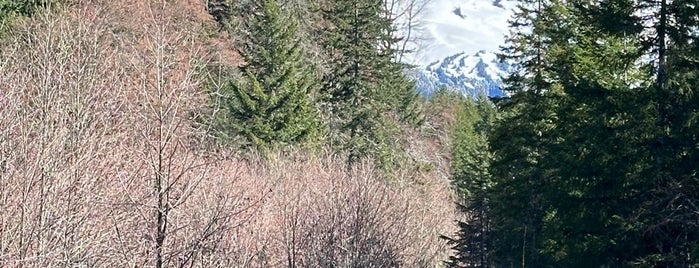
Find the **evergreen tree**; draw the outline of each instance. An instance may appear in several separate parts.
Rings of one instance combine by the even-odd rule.
[[[643,171],[643,194],[634,207],[634,213],[629,221],[638,240],[644,241],[628,262],[640,265],[659,267],[686,267],[699,263],[695,254],[698,247],[697,226],[698,218],[696,202],[698,198],[696,170],[690,162],[695,160],[697,139],[695,132],[693,115],[697,113],[696,85],[699,33],[695,30],[699,22],[699,12],[696,1],[655,0],[651,1],[603,1],[597,5],[583,5],[589,21],[603,21],[594,24],[597,28],[618,36],[627,36],[640,41],[639,49],[631,56],[639,64],[644,64],[650,77],[644,91],[644,99],[639,102],[651,104],[646,114],[650,117],[641,135],[647,137],[644,145],[638,148],[648,149]]]
[[[551,200],[551,210],[559,228],[555,229],[556,245],[549,249],[552,255],[566,256],[557,260],[560,265],[575,267],[615,267],[628,265],[629,257],[636,249],[639,241],[635,240],[634,228],[630,220],[643,196],[638,194],[647,190],[642,171],[648,166],[646,159],[651,157],[645,145],[649,139],[648,131],[652,121],[648,111],[652,104],[647,100],[648,92],[645,88],[649,76],[629,59],[629,55],[637,53],[637,44],[634,40],[620,36],[609,35],[594,27],[589,27],[584,18],[577,18],[575,28],[569,35],[575,42],[559,49],[558,64],[562,68],[558,71],[564,95],[557,111],[560,122],[555,129],[558,140],[550,149],[551,194],[544,198]]]
[[[510,23],[515,31],[509,39],[509,45],[503,49],[503,58],[512,62],[517,68],[506,81],[506,90],[511,96],[508,100],[501,102],[502,118],[496,125],[490,137],[490,143],[494,156],[491,171],[493,178],[493,186],[489,190],[492,206],[491,210],[492,232],[492,257],[496,266],[516,266],[547,267],[555,261],[545,253],[548,247],[546,235],[552,225],[547,223],[546,213],[549,205],[544,198],[548,190],[549,177],[546,158],[552,145],[558,139],[553,131],[558,123],[556,111],[561,95],[555,71],[556,66],[551,61],[555,47],[565,39],[564,32],[567,26],[563,22],[568,21],[565,5],[559,1],[534,0],[521,2],[518,10]]]
[[[488,132],[492,127],[496,114],[493,104],[482,98],[478,102],[461,96],[455,129],[452,135],[452,157],[451,170],[453,181],[459,194],[460,200],[458,207],[465,215],[467,219],[458,222],[460,229],[454,238],[445,237],[452,246],[456,254],[450,258],[447,263],[449,267],[491,267],[491,261],[488,254],[491,249],[490,210],[491,205],[488,191],[492,186],[492,179],[490,175],[489,166],[492,158],[487,141]]]
[[[327,27],[323,30],[322,45],[328,56],[327,71],[323,81],[322,92],[324,96],[323,108],[327,112],[331,143],[336,148],[349,153],[349,165],[366,156],[373,156],[385,168],[393,165],[398,145],[395,137],[399,136],[398,117],[414,122],[418,121],[415,111],[415,84],[404,76],[403,65],[395,61],[395,51],[391,48],[399,40],[394,37],[392,23],[385,15],[383,0],[364,0],[344,1],[331,1],[321,12]]]
[[[223,28],[227,27],[230,22],[231,16],[231,9],[229,0],[210,0],[206,2],[207,6],[207,12],[212,15],[219,25],[219,27],[223,29]]]
[[[535,16],[527,18],[524,11],[518,16],[534,28],[529,33],[520,33],[518,38],[513,39],[514,49],[505,51],[522,63],[523,70],[509,78],[510,90],[515,90],[507,106],[508,116],[496,129],[492,144],[497,157],[493,170],[497,182],[492,196],[499,201],[494,208],[496,247],[496,256],[511,263],[538,267],[549,266],[584,267],[618,266],[629,262],[622,255],[634,249],[632,228],[629,221],[640,198],[636,193],[644,189],[640,171],[647,165],[641,160],[648,156],[648,151],[637,150],[646,140],[648,102],[643,103],[644,90],[629,85],[643,86],[646,78],[634,64],[633,56],[638,54],[632,38],[614,35],[595,27],[585,11],[580,8],[584,1],[574,2],[539,2],[535,3]],[[522,200],[517,202],[501,203],[513,199]]]
[[[47,6],[56,2],[51,0],[2,0],[0,3],[0,12],[3,14],[9,14],[14,13],[18,15],[29,16],[39,9]]]
[[[698,180],[695,166],[689,163],[696,160],[697,151],[696,122],[697,106],[694,92],[697,79],[697,30],[697,11],[694,5],[669,0],[649,1],[608,0],[604,1],[546,1],[524,2],[512,23],[514,27],[529,27],[516,32],[503,54],[519,63],[521,69],[507,80],[511,98],[503,103],[504,117],[495,127],[490,144],[495,156],[491,169],[494,184],[490,191],[493,259],[501,265],[544,267],[609,267],[632,266],[659,267],[689,267],[698,263],[696,256],[699,215],[696,205]]]
[[[549,92],[539,96],[532,91],[515,93],[503,109],[502,116],[493,130],[489,140],[494,157],[490,170],[493,177],[493,186],[487,191],[491,200],[492,254],[495,266],[519,266],[546,267],[554,261],[544,255],[546,227],[545,216],[549,205],[544,197],[548,192],[547,184],[549,179],[546,164],[546,157],[551,144],[556,140],[553,130],[557,123],[555,111],[559,95]]]
[[[218,125],[225,134],[232,135],[241,135],[245,140],[245,146],[255,146],[263,150],[290,144],[306,144],[319,141],[321,132],[317,112],[312,102],[312,94],[316,92],[317,82],[310,68],[304,63],[297,34],[297,21],[286,15],[279,5],[278,0],[265,0],[252,3],[251,12],[244,25],[244,41],[240,54],[244,57],[246,65],[241,68],[245,76],[245,80],[233,81],[223,90],[222,102],[225,113],[218,119]]]
[[[699,192],[696,191],[699,181],[692,155],[696,155],[698,141],[695,126],[697,110],[696,85],[699,56],[698,47],[699,32],[695,29],[699,23],[699,11],[696,1],[683,1],[660,0],[656,1],[638,1],[630,11],[635,23],[646,26],[636,37],[642,41],[645,57],[639,57],[639,61],[646,59],[653,59],[647,64],[655,78],[652,88],[655,94],[649,98],[655,103],[655,121],[654,142],[650,145],[654,167],[648,170],[648,184],[652,186],[637,212],[641,221],[636,221],[643,240],[648,241],[645,250],[634,262],[657,267],[687,267],[699,264],[699,259],[696,254],[699,247],[699,215],[696,203],[699,198]],[[653,14],[653,18],[637,16],[641,12],[645,14]]]

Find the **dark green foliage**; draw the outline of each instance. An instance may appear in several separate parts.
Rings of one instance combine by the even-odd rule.
[[[232,81],[221,90],[223,114],[217,120],[217,128],[228,136],[243,136],[245,146],[253,146],[264,150],[281,146],[317,142],[322,137],[317,111],[311,101],[317,87],[317,81],[309,67],[304,64],[297,35],[297,22],[283,12],[277,0],[264,0],[255,3],[245,25],[244,43],[240,52],[247,64],[241,68],[244,73],[244,79]]]
[[[451,165],[452,178],[460,197],[459,209],[465,213],[466,221],[458,222],[460,229],[455,238],[446,238],[456,253],[447,263],[449,267],[490,267],[489,251],[491,247],[490,198],[487,191],[492,187],[492,180],[489,169],[492,158],[487,142],[488,131],[492,129],[496,114],[493,104],[486,100],[475,101],[461,97],[459,103],[456,126],[452,135],[452,153],[453,157]]]
[[[505,110],[502,119],[495,128],[490,137],[490,145],[495,156],[491,168],[494,186],[488,189],[492,204],[491,212],[493,235],[493,258],[496,265],[525,265],[535,267],[547,267],[551,261],[542,254],[545,241],[542,237],[545,231],[544,216],[547,204],[543,198],[546,190],[547,180],[544,168],[546,161],[545,157],[555,139],[551,133],[557,115],[552,111],[558,98],[554,92],[536,94],[533,90],[513,96]]]
[[[546,216],[548,204],[544,198],[549,178],[545,169],[547,154],[557,139],[552,132],[558,120],[555,110],[561,97],[560,88],[555,83],[555,65],[550,59],[554,58],[558,42],[564,38],[566,26],[558,21],[568,21],[566,10],[556,1],[527,1],[521,3],[520,9],[511,23],[517,31],[510,39],[510,46],[503,50],[504,56],[518,64],[519,70],[506,80],[511,97],[501,102],[503,111],[503,119],[498,121],[490,136],[490,145],[494,155],[491,170],[493,185],[488,191],[492,200],[491,217],[493,245],[490,256],[495,266],[515,266],[546,267],[552,265],[553,259],[544,253],[550,242],[545,239],[545,233],[549,230]]]
[[[626,17],[630,17],[636,25],[646,25],[645,31],[632,31],[601,25],[601,29],[612,29],[617,36],[634,35],[631,39],[640,41],[635,53],[629,53],[634,60],[645,64],[648,75],[645,83],[636,88],[632,100],[637,101],[632,105],[622,106],[622,111],[628,114],[629,127],[616,131],[615,136],[624,135],[622,146],[630,146],[626,151],[615,145],[616,153],[608,152],[617,157],[629,154],[624,164],[634,168],[629,179],[631,187],[620,200],[632,200],[613,209],[617,212],[629,211],[629,216],[623,217],[629,227],[631,240],[628,247],[637,251],[626,252],[626,263],[645,267],[687,267],[699,264],[699,260],[693,252],[699,244],[696,235],[699,231],[699,216],[696,204],[699,194],[696,190],[698,181],[695,165],[688,162],[698,149],[697,144],[696,129],[692,119],[685,115],[697,113],[696,97],[697,51],[697,40],[699,33],[695,30],[698,24],[699,14],[695,1],[638,1],[621,10]],[[590,16],[588,20],[597,20],[608,11]],[[654,18],[637,16],[641,12]],[[632,150],[633,154],[625,153]]]
[[[492,182],[484,192],[489,205],[484,214],[467,208],[469,221],[461,224],[460,237],[472,236],[470,241],[460,242],[458,257],[471,256],[475,243],[481,243],[476,223],[489,218],[489,237],[480,250],[486,252],[487,266],[570,267],[687,267],[698,266],[699,232],[699,180],[696,167],[698,146],[697,93],[699,50],[697,44],[699,12],[694,4],[670,0],[648,1],[607,0],[603,1],[522,1],[520,10],[511,23],[516,31],[503,51],[504,57],[519,64],[519,70],[507,79],[509,98],[498,102],[503,116],[489,133],[490,147],[493,157],[488,174]],[[453,156],[457,165],[465,157],[477,158],[471,153],[462,151]],[[461,140],[473,139],[464,135]],[[471,187],[480,185],[476,180]]]
[[[399,40],[394,37],[392,22],[385,17],[383,1],[375,0],[341,1],[332,1],[320,11],[327,26],[322,33],[322,46],[327,54],[327,68],[322,87],[323,101],[322,105],[327,117],[331,145],[335,148],[348,153],[350,164],[363,157],[370,156],[376,158],[383,167],[394,166],[399,130],[397,122],[401,119],[408,122],[419,123],[419,113],[417,113],[415,84],[404,76],[404,66],[394,61],[395,51],[391,48]]]
[[[633,217],[634,209],[642,200],[639,194],[647,190],[643,170],[647,168],[650,154],[645,146],[650,138],[648,126],[651,122],[648,111],[650,104],[646,99],[648,90],[632,87],[628,84],[643,84],[647,78],[640,69],[625,60],[627,53],[635,53],[633,40],[613,36],[579,25],[576,44],[561,48],[560,52],[567,60],[565,73],[559,72],[563,93],[556,110],[558,123],[552,132],[556,138],[556,142],[549,146],[546,169],[550,174],[546,187],[549,194],[542,196],[552,204],[547,209],[547,214],[555,214],[548,223],[555,227],[545,235],[555,237],[555,246],[545,249],[556,257],[556,264],[574,267],[595,267],[606,266],[617,267],[629,264],[631,260],[625,257],[633,255],[637,242],[632,242],[635,236],[632,223],[628,220]]]
[[[0,3],[0,12],[3,12],[3,14],[15,14],[25,16],[29,16],[39,9],[45,7],[55,1],[47,0],[2,0]]]
[[[227,0],[207,0],[207,10],[209,14],[213,16],[221,28],[225,28],[229,24],[232,14],[231,3]]]
[[[0,32],[4,32],[15,17],[19,16],[23,16],[27,17],[32,15],[38,10],[56,2],[55,0],[0,0]]]

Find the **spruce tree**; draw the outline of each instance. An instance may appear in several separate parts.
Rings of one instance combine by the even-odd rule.
[[[556,135],[553,131],[558,123],[555,111],[561,98],[560,88],[556,83],[555,65],[550,61],[554,49],[563,37],[562,31],[566,25],[558,22],[567,21],[565,8],[560,1],[535,0],[521,2],[518,10],[510,23],[514,33],[509,39],[509,45],[503,49],[502,57],[515,65],[515,71],[506,80],[506,90],[510,96],[507,101],[501,101],[502,117],[494,128],[490,137],[490,146],[495,156],[490,170],[493,177],[493,185],[488,191],[492,205],[490,218],[492,223],[492,258],[496,266],[518,266],[545,267],[553,263],[553,259],[544,254],[546,250],[546,234],[548,225],[545,217],[549,205],[544,198],[548,190],[547,186],[549,178],[546,158],[552,145],[556,139]]]
[[[452,137],[452,160],[451,167],[452,179],[459,196],[459,202],[457,206],[465,215],[467,219],[457,222],[460,228],[455,237],[448,237],[444,236],[455,251],[447,263],[448,267],[491,267],[490,251],[492,246],[490,214],[491,202],[488,191],[493,186],[489,168],[492,160],[492,155],[488,147],[488,135],[496,116],[496,112],[492,103],[483,98],[477,101],[461,97],[458,105],[457,122]]]
[[[347,1],[337,0],[329,2],[321,11],[323,19],[327,26],[322,33],[322,46],[328,55],[327,68],[322,87],[323,107],[326,112],[331,144],[336,148],[349,154],[348,164],[352,164],[361,158],[368,156],[375,157],[384,168],[393,166],[397,145],[395,137],[399,135],[397,116],[412,122],[419,122],[415,107],[416,96],[414,83],[405,77],[403,65],[395,60],[395,51],[391,48],[397,40],[394,36],[394,30],[390,20],[385,15],[383,0],[359,0]]]
[[[647,97],[649,92],[645,88],[648,75],[628,57],[637,53],[638,43],[628,37],[609,35],[595,27],[589,27],[584,18],[578,18],[574,30],[569,34],[576,42],[560,49],[558,58],[565,58],[565,62],[558,60],[561,85],[565,96],[557,112],[560,122],[555,129],[559,141],[552,145],[550,160],[556,164],[551,165],[551,194],[545,197],[551,201],[551,211],[556,213],[556,221],[561,228],[553,232],[557,245],[551,249],[552,254],[567,254],[557,262],[561,265],[575,267],[623,266],[629,263],[628,256],[637,249],[638,242],[633,239],[635,230],[630,221],[643,197],[639,194],[647,190],[642,170],[646,168],[650,153],[646,145],[649,139],[648,131],[652,121],[647,111],[652,106]]]
[[[697,148],[696,129],[697,100],[695,96],[699,55],[697,43],[699,36],[696,28],[699,23],[699,12],[696,1],[684,1],[662,0],[620,1],[605,1],[598,5],[586,5],[582,7],[597,29],[619,36],[627,36],[641,42],[632,59],[638,64],[643,64],[649,77],[643,91],[644,95],[640,103],[649,103],[646,115],[650,118],[640,136],[647,137],[644,146],[638,146],[647,152],[642,171],[643,193],[634,207],[634,215],[628,219],[629,225],[633,226],[636,239],[645,243],[637,243],[637,250],[627,262],[639,265],[662,267],[687,267],[699,263],[697,256],[699,210],[695,204],[699,198],[696,190],[699,185],[694,164]]]
[[[493,172],[497,182],[493,190],[494,203],[495,255],[508,263],[539,267],[544,266],[583,267],[618,266],[626,263],[620,253],[633,251],[632,230],[627,219],[632,215],[639,198],[636,193],[643,189],[639,171],[644,168],[643,158],[648,156],[647,151],[637,150],[647,140],[643,134],[648,122],[646,113],[648,102],[643,102],[644,91],[629,85],[643,85],[646,78],[631,58],[638,53],[632,38],[614,35],[596,28],[580,8],[584,1],[574,2],[536,1],[532,11],[519,13],[515,26],[519,23],[533,27],[530,32],[522,31],[512,39],[513,48],[504,52],[521,63],[522,71],[512,75],[508,82],[513,95],[506,108],[506,118],[496,129],[491,143],[498,157],[494,163]]]
[[[636,222],[641,238],[648,242],[644,251],[635,262],[658,267],[686,267],[699,264],[699,259],[696,254],[699,249],[698,237],[699,229],[699,210],[696,205],[699,195],[696,190],[699,181],[694,163],[698,142],[695,130],[697,109],[696,101],[697,79],[699,32],[695,29],[699,23],[699,12],[696,1],[657,0],[659,1],[638,1],[629,12],[635,23],[646,26],[636,37],[641,40],[644,54],[638,61],[645,61],[655,78],[651,89],[655,92],[650,98],[655,105],[655,118],[654,139],[650,147],[652,154],[652,168],[648,170],[647,182],[651,187],[637,213],[642,220]],[[652,18],[638,16],[639,13],[652,14]]]
[[[254,146],[264,150],[291,144],[306,144],[319,141],[321,132],[318,113],[314,106],[312,97],[317,88],[318,82],[309,66],[304,63],[297,34],[297,23],[295,19],[284,12],[280,6],[278,0],[264,0],[252,3],[250,12],[245,20],[242,47],[239,52],[245,58],[245,64],[241,69],[244,74],[244,79],[231,81],[222,91],[222,101],[224,113],[219,119],[218,124],[222,131],[228,135],[239,135],[243,137],[245,146]]]
[[[609,0],[605,1],[537,1],[524,4],[511,25],[532,27],[516,32],[504,54],[520,64],[521,69],[507,80],[511,97],[503,103],[504,117],[494,129],[491,142],[495,157],[491,170],[494,182],[490,195],[492,199],[493,257],[500,265],[572,267],[618,267],[622,266],[685,267],[696,265],[698,210],[696,206],[698,180],[695,166],[689,163],[696,160],[697,150],[696,122],[697,106],[694,92],[697,79],[697,31],[691,29],[697,25],[697,9],[677,1],[640,1]]]

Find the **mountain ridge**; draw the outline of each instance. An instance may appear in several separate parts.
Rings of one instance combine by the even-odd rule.
[[[511,16],[516,5],[516,1],[506,0],[434,0],[426,11],[426,16],[423,21],[426,30],[424,38],[428,43],[424,50],[419,53],[417,68],[413,70],[411,74],[417,83],[418,91],[424,95],[429,96],[436,90],[442,87],[450,88],[463,94],[472,96],[485,95],[492,97],[504,96],[502,78],[510,73],[511,67],[497,59],[496,51],[504,44],[508,26],[507,19]]]
[[[413,74],[416,81],[419,92],[427,96],[431,96],[433,92],[443,87],[457,91],[466,96],[475,96],[484,95],[490,97],[500,97],[505,95],[503,90],[502,77],[506,76],[510,70],[510,66],[500,61],[495,53],[482,50],[474,54],[469,54],[462,52],[431,63],[425,67],[417,69]]]

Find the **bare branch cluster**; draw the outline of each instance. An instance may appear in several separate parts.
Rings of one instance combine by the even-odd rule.
[[[92,5],[77,2],[74,8],[32,18],[16,29],[11,40],[0,45],[0,237],[0,267],[318,267],[327,265],[373,267],[434,266],[443,260],[448,249],[437,235],[453,231],[454,212],[448,194],[448,182],[419,184],[409,179],[384,180],[374,168],[366,162],[353,173],[345,172],[343,160],[323,154],[317,157],[274,156],[269,160],[235,158],[227,149],[204,144],[206,132],[194,119],[207,116],[207,97],[199,82],[200,61],[206,58],[206,49],[199,40],[203,31],[190,11],[148,1],[125,1]],[[127,20],[138,11],[145,21]]]

